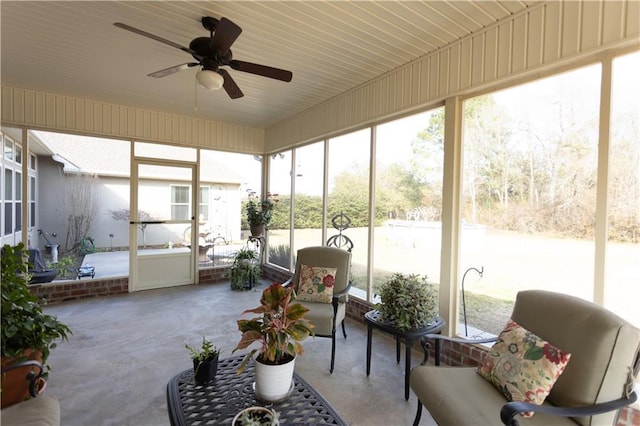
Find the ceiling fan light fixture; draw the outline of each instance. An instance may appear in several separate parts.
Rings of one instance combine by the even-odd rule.
[[[209,90],[217,90],[221,88],[224,83],[224,79],[222,75],[215,71],[203,69],[197,72],[196,78],[199,84],[203,87]]]

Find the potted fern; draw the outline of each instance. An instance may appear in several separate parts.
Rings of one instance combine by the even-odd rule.
[[[215,377],[217,370],[220,350],[214,346],[212,342],[208,340],[203,335],[201,347],[191,346],[186,343],[185,347],[189,352],[193,361],[194,371],[194,379],[197,384],[205,384]]]
[[[313,333],[313,325],[304,318],[309,309],[298,303],[292,303],[295,298],[295,293],[292,288],[284,287],[279,283],[273,283],[263,291],[259,306],[253,309],[246,310],[241,314],[254,313],[259,315],[251,319],[241,319],[237,321],[238,329],[243,334],[234,351],[244,349],[255,343],[259,343],[259,348],[255,348],[246,355],[237,372],[242,373],[255,353],[259,353],[255,359],[255,387],[256,393],[260,399],[274,402],[282,399],[288,395],[292,384],[292,379],[296,355],[301,355],[305,352],[300,342]]]

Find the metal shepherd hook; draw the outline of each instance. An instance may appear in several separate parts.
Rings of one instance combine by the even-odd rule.
[[[479,275],[481,279],[483,276],[484,267],[483,266],[478,270],[477,268],[473,267],[467,269],[463,275],[462,282],[461,287],[462,285],[462,294],[463,310],[464,320],[465,332],[465,336],[468,336],[467,324],[466,305],[464,285],[464,283],[467,273],[472,270],[476,271]]]

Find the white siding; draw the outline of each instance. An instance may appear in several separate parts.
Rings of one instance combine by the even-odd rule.
[[[2,86],[2,124],[9,126],[23,126],[46,130],[115,138],[168,143],[229,151],[252,153],[262,153],[264,149],[264,130],[181,116],[123,106],[4,86]]]

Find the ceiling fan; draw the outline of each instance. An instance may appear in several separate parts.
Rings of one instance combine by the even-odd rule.
[[[152,39],[181,50],[192,55],[197,62],[189,62],[174,66],[148,74],[149,77],[161,78],[192,67],[201,66],[201,70],[197,73],[196,78],[201,85],[210,90],[215,90],[223,87],[232,100],[244,96],[242,92],[228,72],[221,66],[228,66],[235,70],[246,72],[287,82],[291,81],[293,72],[285,70],[248,62],[233,59],[230,48],[243,30],[229,19],[223,17],[219,20],[205,15],[201,20],[203,27],[210,32],[210,37],[197,37],[190,42],[189,47],[185,47],[171,41],[120,22],[113,23],[115,26]]]

